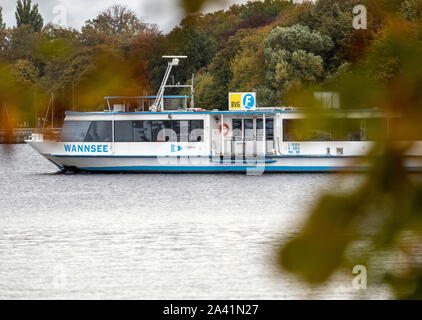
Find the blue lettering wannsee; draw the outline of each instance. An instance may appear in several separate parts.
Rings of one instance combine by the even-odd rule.
[[[64,146],[65,152],[72,153],[107,153],[109,152],[108,147],[108,145],[73,145],[65,144]]]

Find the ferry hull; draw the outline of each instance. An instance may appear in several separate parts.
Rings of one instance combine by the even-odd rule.
[[[95,156],[61,156],[46,154],[42,155],[63,170],[67,170],[87,172],[113,172],[117,173],[122,172],[143,173],[141,172],[170,173],[246,173],[254,175],[265,173],[291,173],[295,172],[299,173],[304,172],[314,173],[329,172],[358,172],[367,171],[370,165],[363,158],[355,157],[285,157],[281,156],[251,159],[224,159],[213,157],[150,157],[146,156],[142,157],[134,156],[109,156],[105,157]],[[422,172],[422,157],[413,157],[406,160],[406,166],[409,171]]]

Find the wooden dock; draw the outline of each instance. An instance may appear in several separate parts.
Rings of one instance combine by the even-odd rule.
[[[16,129],[8,130],[0,129],[0,144],[16,144],[23,143],[30,138],[33,132],[39,132],[44,134],[45,138],[50,139],[56,139],[61,129],[57,128],[52,129],[50,128],[46,129],[24,128],[14,128]]]

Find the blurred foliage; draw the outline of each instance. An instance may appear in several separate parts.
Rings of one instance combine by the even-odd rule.
[[[189,13],[195,13],[199,11],[204,5],[206,2],[210,2],[206,0],[181,0],[181,5],[186,12]]]
[[[400,12],[403,18],[407,19],[408,20],[414,22],[420,21],[422,18],[422,2],[419,0],[408,0],[404,1],[400,8]]]
[[[363,265],[367,267],[371,287],[385,283],[389,283],[397,299],[422,299],[422,293],[422,202],[422,184],[419,176],[411,176],[406,172],[405,164],[411,161],[413,143],[401,141],[421,140],[422,130],[420,123],[422,116],[422,27],[420,19],[416,19],[419,8],[412,0],[392,3],[368,1],[368,15],[377,15],[370,20],[380,22],[381,26],[372,24],[368,32],[373,33],[361,59],[342,68],[320,85],[320,89],[339,92],[342,98],[342,107],[347,110],[375,106],[384,113],[400,115],[400,121],[388,130],[383,123],[373,124],[373,129],[378,135],[371,153],[363,161],[370,169],[362,184],[352,193],[330,193],[321,198],[300,232],[280,249],[280,264],[287,270],[296,274],[309,283],[320,284],[326,281],[338,270],[342,270],[351,276],[354,265]],[[313,87],[291,98],[291,103],[306,105],[311,119],[321,113],[312,96]],[[327,121],[326,128],[335,128],[335,121]]]

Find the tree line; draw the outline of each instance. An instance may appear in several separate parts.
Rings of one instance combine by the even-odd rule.
[[[16,106],[16,112],[32,119],[34,113],[43,114],[53,91],[58,117],[66,109],[86,110],[103,104],[103,97],[107,95],[136,95],[153,94],[157,91],[166,67],[161,55],[186,55],[190,58],[183,62],[175,74],[174,82],[187,83],[195,73],[195,101],[197,106],[208,109],[227,109],[227,95],[228,91],[256,91],[260,107],[290,104],[292,96],[306,85],[324,86],[341,73],[346,72],[354,63],[367,59],[371,46],[380,39],[383,26],[382,15],[375,10],[369,17],[369,30],[354,30],[353,25],[353,6],[364,3],[370,8],[373,2],[369,0],[322,0],[297,4],[284,0],[251,1],[243,5],[233,5],[228,9],[205,14],[197,13],[190,14],[167,34],[163,34],[156,25],[148,24],[138,18],[134,12],[123,6],[115,5],[87,21],[80,31],[44,23],[37,4],[32,4],[30,0],[18,0],[16,7],[16,26],[7,28],[2,21],[0,10],[0,67],[3,71],[0,81],[0,87],[5,94],[0,94],[3,105]],[[420,0],[396,0],[396,5],[404,20],[416,22],[420,20]],[[394,61],[380,71],[372,75],[383,81],[394,76]]]

